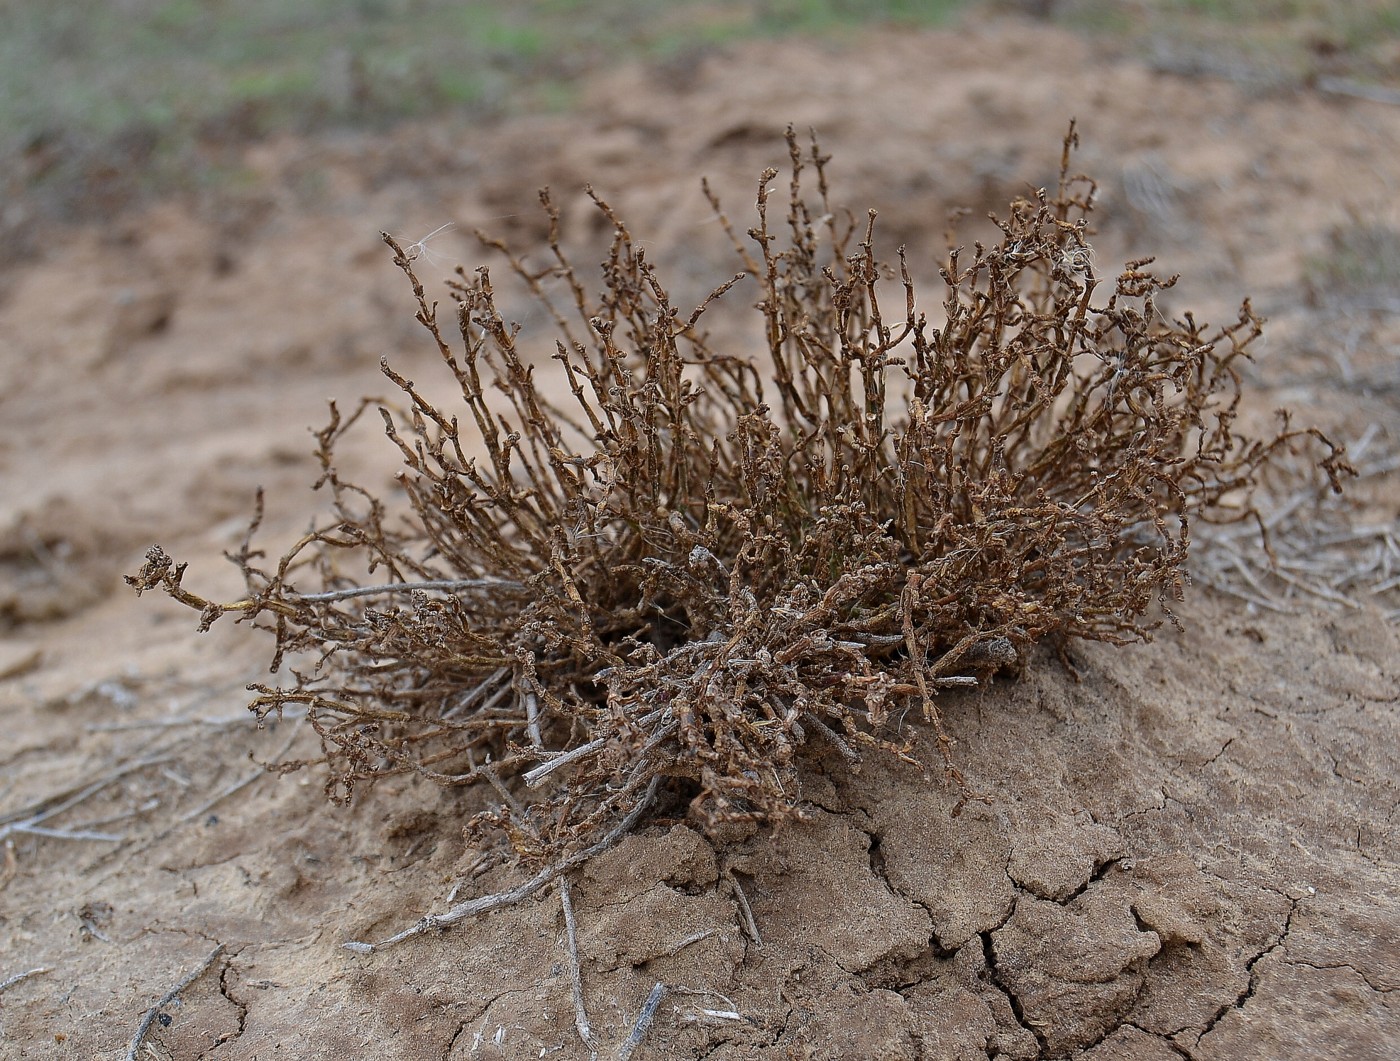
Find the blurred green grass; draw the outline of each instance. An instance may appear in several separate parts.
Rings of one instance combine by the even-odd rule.
[[[9,146],[45,135],[114,136],[136,127],[212,132],[221,120],[244,132],[315,128],[329,123],[391,120],[463,105],[491,112],[560,97],[557,86],[622,55],[646,59],[702,45],[777,33],[828,33],[867,22],[934,25],[965,4],[965,0],[767,0],[758,4],[718,0],[699,4],[659,0],[517,0],[513,3],[454,0],[115,0],[97,4],[76,0],[3,0],[0,4],[0,141]]]
[[[449,110],[460,118],[568,107],[578,78],[618,59],[663,59],[741,39],[788,34],[830,35],[868,24],[934,25],[945,21],[970,0],[706,0],[697,4],[665,0],[234,0],[0,0],[0,158],[9,197],[23,196],[49,216],[72,218],[106,214],[143,195],[236,183],[239,175],[227,149],[276,132],[307,133],[334,127],[369,128]]]
[[[1296,81],[1337,69],[1364,79],[1385,79],[1400,63],[1400,2],[1387,0],[961,0],[718,0],[252,0],[0,0],[0,165],[8,172],[7,195],[31,193],[66,217],[108,210],[133,196],[234,179],[218,150],[280,131],[307,132],[340,126],[367,128],[450,110],[457,115],[506,115],[532,109],[568,107],[578,78],[618,59],[666,60],[747,38],[802,34],[831,37],[872,25],[934,26],[959,20],[1032,12],[1062,25],[1117,39],[1161,65],[1203,72],[1264,71],[1271,80]]]

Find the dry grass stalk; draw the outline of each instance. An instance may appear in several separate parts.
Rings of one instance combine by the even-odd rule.
[[[1209,526],[1201,536],[1193,556],[1192,575],[1197,579],[1264,610],[1285,613],[1317,607],[1357,610],[1374,604],[1387,621],[1400,620],[1400,524],[1391,518],[1365,518],[1365,501],[1400,468],[1396,442],[1374,425],[1355,442],[1350,460],[1355,465],[1355,483],[1347,498],[1332,497],[1322,478],[1294,461],[1279,461],[1260,489],[1256,505],[1268,548],[1260,550],[1258,531],[1249,525]]]
[[[772,820],[795,814],[805,744],[832,750],[853,764],[873,750],[913,762],[914,732],[898,723],[912,704],[926,721],[951,775],[958,776],[937,703],[940,691],[1021,666],[1039,640],[1072,637],[1119,643],[1147,638],[1182,591],[1192,523],[1226,511],[1243,519],[1260,466],[1302,444],[1316,445],[1332,486],[1347,469],[1343,451],[1316,432],[1288,429],[1260,441],[1237,434],[1238,365],[1261,326],[1248,305],[1225,327],[1162,319],[1153,298],[1172,283],[1133,261],[1111,283],[1098,276],[1086,237],[1095,185],[1070,173],[1071,129],[1056,189],[1013,202],[994,245],[949,251],[933,323],[920,307],[902,249],[893,269],[875,259],[873,218],[846,221],[829,200],[824,156],[789,133],[790,180],[784,197],[772,169],[760,179],[757,223],[742,240],[714,202],[756,292],[767,341],[761,361],[712,347],[701,319],[741,277],[726,281],[692,313],[682,315],[620,217],[594,196],[613,233],[600,296],[592,297],[561,247],[558,212],[545,192],[551,262],[542,270],[488,239],[555,321],[558,360],[573,397],[560,404],[543,393],[498,305],[489,270],[457,271],[449,315],[429,299],[414,270],[415,255],[386,235],[426,328],[462,395],[460,412],[439,408],[386,363],[383,370],[411,402],[405,419],[381,410],[389,437],[403,454],[407,518],[336,473],[333,447],[352,421],[333,408],[318,451],[336,514],[266,569],[247,542],[234,558],[248,580],[245,599],[217,605],[183,588],[184,569],[155,547],[133,586],[160,590],[202,613],[202,628],[232,611],[275,634],[274,670],[292,653],[314,661],[286,687],[256,686],[255,713],[302,707],[322,741],[332,797],[348,801],[357,783],[408,770],[445,785],[493,784],[503,803],[476,823],[501,829],[522,858],[557,865],[623,822],[662,778],[702,821]]]

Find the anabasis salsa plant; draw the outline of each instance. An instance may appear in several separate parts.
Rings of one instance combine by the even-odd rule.
[[[337,413],[317,437],[334,514],[269,568],[247,543],[235,558],[248,583],[244,599],[217,605],[183,588],[183,570],[156,546],[132,586],[163,591],[202,613],[202,630],[229,611],[274,633],[274,672],[290,653],[313,662],[282,687],[254,686],[257,716],[300,705],[321,739],[331,796],[347,801],[357,783],[409,770],[446,785],[492,784],[503,802],[481,822],[501,827],[521,856],[555,862],[636,816],[663,782],[706,822],[780,819],[798,807],[804,747],[824,748],[853,763],[876,751],[911,760],[918,732],[931,736],[954,777],[957,761],[940,721],[939,693],[1025,664],[1030,647],[1048,637],[1123,642],[1146,638],[1181,593],[1193,520],[1244,517],[1260,466],[1298,444],[1316,444],[1334,488],[1347,467],[1342,449],[1311,429],[1249,439],[1237,431],[1241,361],[1261,327],[1248,304],[1224,327],[1163,319],[1153,299],[1172,283],[1133,261],[1111,282],[1098,276],[1086,237],[1095,184],[1070,173],[1071,128],[1056,189],[1012,202],[995,245],[949,250],[933,309],[918,300],[902,248],[893,269],[875,259],[873,213],[858,222],[829,203],[824,156],[788,133],[790,176],[781,220],[774,219],[775,169],[760,177],[756,224],[741,238],[712,200],[745,270],[683,314],[621,219],[594,195],[613,235],[596,296],[562,250],[558,211],[545,192],[551,263],[539,269],[487,239],[549,312],[564,386],[545,393],[517,344],[519,328],[500,316],[489,270],[457,271],[448,308],[430,300],[414,271],[415,252],[384,236],[413,291],[419,319],[460,389],[460,406],[437,406],[385,362],[384,372],[408,398],[406,416],[379,410],[403,458],[404,512],[337,475],[333,449],[351,420]],[[738,299],[754,283],[766,341],[759,354],[712,346],[701,319]],[[928,726],[902,724],[910,707]]]

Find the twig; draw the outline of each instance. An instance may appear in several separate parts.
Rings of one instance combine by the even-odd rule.
[[[608,849],[632,829],[650,804],[660,779],[658,775],[652,779],[643,797],[624,819],[597,843],[541,870],[536,876],[511,890],[473,899],[458,905],[441,914],[427,914],[408,929],[374,944],[353,941],[342,944],[343,948],[365,955],[432,930],[445,928],[471,917],[520,902],[563,874]]]
[[[0,982],[0,993],[2,993],[11,987],[31,977],[42,974],[48,973],[50,970],[46,967],[37,967],[32,969],[16,974]]]
[[[434,590],[505,588],[523,589],[521,584],[512,580],[493,578],[427,581],[408,583],[395,583],[364,587],[353,587],[342,590],[310,594],[287,594],[288,601],[304,603],[332,602],[359,597]]]
[[[219,729],[231,728],[257,722],[256,716],[246,710],[236,715],[209,718],[168,716],[161,718],[112,723],[97,723],[88,725],[85,730],[90,733],[131,731],[147,729],[168,729],[186,726],[203,726]],[[293,721],[305,717],[306,711],[286,710],[279,718],[283,721]]]
[[[1231,564],[1239,573],[1253,590],[1262,598],[1274,602],[1272,606],[1278,611],[1291,614],[1293,610],[1282,603],[1259,582],[1254,573],[1244,559],[1231,549],[1223,550]]]
[[[566,930],[566,940],[570,963],[570,974],[575,1013],[575,1024],[581,1039],[589,1052],[590,1061],[597,1061],[597,1043],[592,1031],[586,1011],[583,997],[580,965],[578,953],[576,925],[568,876],[561,876],[559,889]]]
[[[161,831],[141,841],[133,848],[129,849],[128,854],[134,854],[144,850],[162,841],[181,826],[203,815],[213,807],[225,799],[258,779],[267,775],[268,771],[265,766],[255,770],[222,789],[197,807],[181,815]],[[292,730],[287,739],[271,758],[275,761],[287,753],[300,731],[300,725],[293,725]]]
[[[979,683],[979,678],[970,676],[943,676],[932,678],[929,682],[932,686],[943,688],[976,687]]]
[[[243,777],[225,788],[199,806],[187,812],[176,819],[175,825],[184,824],[202,815],[220,802],[268,773],[265,769],[260,769]],[[165,832],[162,837],[169,834]]]
[[[458,697],[456,701],[442,713],[442,719],[451,719],[473,705],[474,701],[493,685],[510,673],[508,668],[501,667],[495,671],[475,687]],[[510,688],[509,684],[501,687],[492,698],[478,709],[483,713],[490,710],[498,700],[508,692]]]
[[[199,817],[223,800],[260,778],[268,775],[267,767],[259,767],[259,769],[248,774],[220,791],[200,805],[176,819],[175,826],[183,824]],[[300,732],[300,727],[294,725],[286,741],[272,756],[270,761],[276,761],[288,752]]]
[[[1386,580],[1372,587],[1369,592],[1373,595],[1378,595],[1400,586],[1400,574]]]
[[[524,773],[523,777],[528,787],[534,788],[539,786],[549,774],[563,766],[601,750],[607,742],[607,738],[598,738],[565,752],[547,762]],[[660,719],[669,709],[663,708],[651,712],[637,720],[636,725],[640,727],[649,725]]]
[[[1196,576],[1199,581],[1219,591],[1251,605],[1270,611],[1282,614],[1292,614],[1289,610],[1267,599],[1256,596],[1242,589],[1227,578],[1221,577],[1213,577],[1210,571],[1197,571]]]
[[[763,944],[751,907],[743,890],[732,871],[727,871],[726,876],[739,908],[741,919],[741,924],[756,946],[761,948]]]
[[[682,1018],[683,1022],[700,1022],[700,1017],[705,1017],[713,1020],[728,1021],[744,1021],[743,1015],[736,1010],[719,1010],[702,1008],[697,1011],[700,1016],[692,1014]]]
[[[532,745],[536,748],[543,748],[543,741],[539,719],[539,707],[537,695],[533,692],[527,692],[524,697],[527,716],[527,725]]]
[[[569,763],[599,751],[607,743],[607,738],[597,738],[564,753],[546,763],[527,771],[523,776],[528,787],[538,787],[551,772]]]
[[[92,820],[74,828],[91,829],[121,821],[143,814],[155,809],[161,805],[161,800],[159,796],[153,796],[144,802],[98,819]]]
[[[810,711],[803,711],[802,716],[814,730],[818,734],[839,753],[849,766],[859,767],[862,761],[861,756],[848,745],[831,727]]]
[[[695,932],[674,944],[666,953],[669,956],[673,956],[689,946],[718,934],[719,929],[709,929]]]
[[[617,1061],[630,1061],[632,1054],[644,1037],[667,990],[663,983],[657,982],[651,990],[628,1037],[622,1044],[617,1056]]]
[[[221,943],[203,960],[197,968],[183,978],[153,1006],[147,1012],[130,1043],[125,1061],[136,1061],[138,1051],[147,1034],[163,1008],[177,997],[179,993],[201,976],[225,949],[225,945]]]
[[[1281,580],[1301,591],[1347,608],[1357,609],[1361,606],[1344,595],[1330,591],[1319,585],[1297,578],[1291,574],[1280,565],[1272,573]]]
[[[17,872],[18,862],[15,852],[15,846],[12,837],[5,837],[3,844],[3,867],[0,871],[0,889],[7,887],[9,883],[15,876]]]
[[[1349,79],[1334,77],[1324,77],[1316,79],[1316,88],[1325,93],[1393,105],[1400,105],[1400,91],[1382,86],[1368,85]]]
[[[0,840],[16,831],[24,831],[77,805],[115,781],[145,767],[162,764],[170,761],[163,749],[160,753],[128,763],[101,776],[79,789],[77,785],[50,795],[17,810],[0,815]]]
[[[121,835],[85,830],[71,831],[51,828],[20,822],[12,826],[13,831],[43,837],[68,840],[122,842],[127,838]]]
[[[678,986],[670,989],[672,993],[702,997],[712,997],[722,1001],[727,1008],[723,1009],[701,1007],[696,1011],[680,1018],[682,1023],[701,1023],[701,1017],[720,1021],[741,1021],[746,1020],[731,999],[714,989],[695,989]]]

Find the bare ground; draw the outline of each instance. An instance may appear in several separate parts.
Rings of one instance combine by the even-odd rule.
[[[0,277],[0,703],[7,738],[0,746],[0,1055],[30,1058],[123,1057],[146,1011],[220,946],[208,968],[157,1014],[141,1056],[220,1059],[581,1057],[557,890],[441,934],[361,957],[338,944],[388,935],[447,902],[512,886],[520,876],[467,847],[460,826],[482,799],[398,778],[340,810],[323,801],[315,775],[268,776],[256,764],[315,746],[291,721],[258,732],[242,711],[244,683],[263,677],[265,644],[232,624],[195,637],[187,614],[119,586],[154,539],[192,563],[190,582],[235,593],[238,575],[219,555],[239,541],[257,484],[267,488],[270,542],[290,540],[319,508],[306,425],[322,422],[325,399],[384,393],[379,354],[410,376],[430,376],[431,358],[376,229],[414,240],[450,219],[460,226],[431,244],[449,263],[480,257],[461,233],[477,225],[521,243],[540,234],[533,190],[551,184],[576,231],[589,231],[580,188],[591,180],[653,245],[680,296],[698,297],[733,270],[697,184],[708,173],[742,219],[759,169],[781,161],[784,124],[819,129],[842,202],[879,208],[886,240],[909,243],[931,273],[950,206],[986,211],[1051,178],[1069,117],[1084,131],[1080,166],[1103,180],[1099,268],[1148,252],[1184,276],[1168,307],[1220,320],[1248,293],[1274,324],[1256,372],[1253,414],[1285,402],[1337,433],[1396,444],[1394,317],[1335,313],[1304,285],[1305,265],[1352,214],[1393,225],[1400,109],[1379,103],[1164,75],[1045,28],[1009,25],[954,33],[875,35],[850,45],[754,44],[657,69],[622,69],[593,83],[581,110],[476,129],[432,122],[385,133],[269,142],[249,152],[246,187],[44,237],[45,253]],[[1185,630],[1132,649],[1072,646],[1079,682],[1050,655],[1023,677],[942,701],[961,767],[985,800],[955,811],[957,792],[905,765],[816,763],[803,791],[809,820],[777,831],[708,838],[684,820],[658,820],[577,873],[573,884],[584,999],[603,1056],[617,1056],[654,984],[668,989],[634,1058],[1354,1058],[1400,1057],[1400,891],[1396,777],[1400,634],[1376,609],[1302,605],[1284,615],[1197,590],[1184,608]],[[353,439],[347,463],[387,487],[394,455],[375,430]],[[1391,474],[1361,491],[1369,519],[1395,525],[1400,496]],[[39,816],[106,779],[70,810]]]

